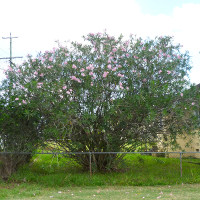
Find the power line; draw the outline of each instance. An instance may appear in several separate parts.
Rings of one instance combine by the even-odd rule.
[[[21,57],[12,57],[12,39],[15,38],[19,38],[17,37],[12,37],[11,34],[11,32],[9,37],[2,37],[2,39],[10,39],[10,57],[6,57],[0,58],[1,59],[9,59],[10,61],[10,66],[13,64],[12,59],[19,58],[23,58]]]

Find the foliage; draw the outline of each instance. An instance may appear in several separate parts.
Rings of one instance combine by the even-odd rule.
[[[0,99],[0,157],[0,176],[6,180],[12,173],[16,171],[19,166],[30,161],[31,155],[37,147],[39,143],[39,135],[40,131],[37,124],[37,117],[33,115],[29,115],[27,116],[26,112],[26,108],[29,105],[21,106],[17,106],[10,101],[10,98],[7,102],[5,99]],[[27,154],[28,151],[31,154]],[[25,152],[25,154],[22,153]]]
[[[59,44],[59,47],[44,53],[40,53],[35,59],[28,55],[28,60],[24,62],[21,66],[10,66],[6,72],[7,78],[4,82],[3,87],[4,91],[10,91],[2,96],[6,99],[13,103],[12,104],[23,107],[28,105],[28,109],[24,109],[24,114],[39,113],[41,122],[37,124],[43,124],[44,138],[54,140],[58,143],[67,151],[76,151],[85,152],[89,151],[104,152],[108,152],[126,150],[134,150],[138,144],[143,143],[151,142],[155,140],[158,133],[170,133],[174,139],[177,134],[181,134],[185,130],[189,131],[194,130],[195,118],[191,117],[198,103],[194,104],[195,94],[189,99],[182,94],[189,84],[187,77],[190,67],[188,53],[181,53],[181,45],[174,45],[171,37],[159,37],[152,40],[144,40],[130,36],[130,40],[124,41],[122,35],[118,38],[111,37],[106,33],[90,34],[84,37],[85,41],[83,44],[72,42],[70,47],[64,47]],[[112,167],[113,161],[117,158],[113,155],[99,155],[94,158],[97,169],[104,170]],[[88,167],[88,157],[74,156],[83,166]],[[186,112],[188,117],[185,118]]]

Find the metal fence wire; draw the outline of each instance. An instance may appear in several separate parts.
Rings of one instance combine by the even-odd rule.
[[[178,154],[179,156],[178,155],[180,162],[180,177],[184,176],[183,175],[183,171],[182,160],[184,155],[187,156],[187,154],[191,156],[192,157],[196,157],[190,155],[195,155],[199,154],[198,157],[200,160],[200,152],[196,151],[198,152],[45,152],[41,151],[43,152],[34,152],[35,155],[36,154],[48,154],[56,156],[61,155],[88,155],[89,159],[89,172],[91,177],[92,175],[92,157],[93,155],[102,154],[119,154],[117,155],[124,154],[132,154],[149,155],[155,155],[156,157],[156,154],[162,155],[162,154],[166,155],[167,154]],[[11,154],[16,155],[26,155],[33,154],[34,153],[29,152],[6,152],[2,151],[4,152],[0,152],[0,156],[3,155],[7,155]],[[163,155],[162,157],[164,157]]]

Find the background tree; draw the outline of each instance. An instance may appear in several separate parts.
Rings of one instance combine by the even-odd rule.
[[[28,104],[31,113],[39,112],[44,126],[45,138],[55,140],[65,151],[80,152],[92,152],[133,151],[138,145],[153,141],[157,138],[157,134],[163,132],[163,125],[165,128],[165,132],[174,136],[182,133],[186,130],[190,132],[194,129],[195,119],[191,117],[185,119],[186,107],[191,111],[186,114],[190,116],[197,105],[192,103],[195,97],[195,92],[192,99],[187,99],[182,93],[189,85],[187,76],[190,69],[189,56],[187,52],[181,54],[180,45],[174,45],[171,37],[159,37],[152,40],[144,40],[130,36],[129,40],[124,41],[122,35],[118,38],[112,37],[105,33],[89,34],[85,38],[84,44],[72,42],[70,47],[64,47],[60,45],[57,49],[40,54],[34,59],[28,55],[28,60],[20,66],[10,67],[7,72],[7,79],[4,84],[9,82],[10,92],[9,99],[11,95],[13,104],[21,105]],[[98,170],[103,170],[109,167],[113,167],[114,161],[119,158],[115,155],[108,155],[94,155],[93,160]],[[83,156],[73,155],[84,167],[88,167],[88,156]]]

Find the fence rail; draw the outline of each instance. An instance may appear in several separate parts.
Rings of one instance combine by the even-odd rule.
[[[16,154],[21,155],[38,154],[44,154],[61,155],[77,155],[75,154],[84,155],[88,155],[89,157],[89,166],[90,176],[92,176],[92,155],[99,154],[141,154],[145,155],[150,154],[179,154],[180,164],[180,177],[182,177],[183,173],[182,160],[183,154],[199,154],[200,152],[43,152],[45,151],[39,152],[8,152],[2,151],[1,153],[0,151],[0,155],[7,155],[11,154],[18,155]]]

